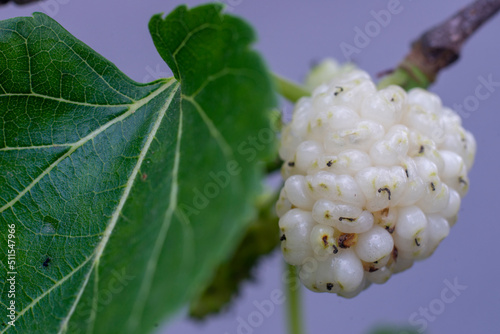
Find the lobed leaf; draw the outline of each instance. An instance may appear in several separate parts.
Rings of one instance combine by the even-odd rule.
[[[147,84],[133,82],[108,61],[71,35],[52,19],[41,13],[0,22],[0,227],[0,248],[7,248],[7,225],[16,224],[16,318],[14,327],[3,314],[0,333],[147,333],[202,291],[219,263],[230,255],[255,213],[254,203],[260,192],[263,166],[260,161],[270,157],[275,140],[268,116],[276,101],[272,85],[262,59],[248,47],[254,38],[251,28],[241,20],[222,14],[220,5],[207,5],[189,10],[181,6],[164,19],[159,15],[153,17],[150,24],[151,33],[160,53],[171,67],[177,78],[163,79]],[[8,306],[7,255],[0,253],[0,306]]]

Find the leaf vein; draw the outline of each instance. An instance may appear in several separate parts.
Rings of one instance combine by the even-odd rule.
[[[94,255],[94,252],[89,257],[60,280],[36,298],[28,305],[25,308],[18,312],[16,319],[17,320],[28,311],[32,310],[33,307],[42,299],[49,294],[58,287],[60,286],[78,271],[86,265]],[[11,326],[10,324],[2,330],[0,334],[6,332]]]
[[[87,332],[88,334],[92,334],[94,329],[97,315],[98,302],[98,298],[99,272],[99,260],[98,260],[94,271],[95,273],[93,292],[92,305],[91,314],[88,323]]]
[[[187,43],[195,34],[207,28],[211,27],[215,29],[217,28],[217,26],[207,23],[205,23],[190,31],[187,34],[183,40],[179,45],[176,50],[172,53],[172,57],[175,59],[177,54]]]
[[[129,110],[125,113],[115,118],[92,132],[72,145],[71,148],[48,167],[12,200],[1,207],[0,208],[0,213],[11,207],[16,203],[29,191],[43,178],[53,170],[60,162],[69,157],[79,148],[89,141],[93,139],[101,133],[113,125],[124,120],[150,101],[167,89],[176,81],[172,79],[168,84],[158,89],[144,99],[140,100],[133,104],[131,104]]]
[[[52,30],[55,35],[58,36],[60,42],[73,52],[73,54],[83,62],[91,72],[95,73],[108,87],[110,89],[120,95],[133,102],[135,100],[130,97],[126,95],[119,91],[115,88],[100,74],[90,65],[86,59],[82,58],[80,54],[79,54],[69,45],[62,39],[60,38],[58,33],[56,32],[50,27],[49,29]]]
[[[146,301],[149,296],[159,257],[167,235],[177,203],[178,185],[178,174],[180,162],[180,145],[182,137],[183,127],[183,110],[181,105],[180,111],[176,145],[172,173],[172,182],[170,194],[170,201],[163,221],[151,255],[148,260],[146,267],[145,273],[134,304],[132,313],[127,322],[127,326],[130,330],[131,333],[134,333],[141,319]]]
[[[42,94],[31,92],[33,93],[8,93],[0,94],[0,97],[32,97],[55,101],[62,103],[72,104],[76,105],[92,107],[107,107],[111,108],[118,107],[126,107],[130,106],[130,103],[122,104],[102,104],[83,102],[74,101],[63,98],[50,96]],[[132,103],[137,101],[131,99]]]
[[[68,322],[76,308],[77,305],[83,293],[85,287],[95,266],[99,260],[109,240],[118,220],[121,215],[121,212],[127,200],[135,180],[139,172],[141,166],[145,158],[150,146],[171,103],[175,94],[179,88],[179,84],[177,83],[170,93],[170,95],[162,108],[158,114],[158,118],[155,123],[141,152],[138,160],[129,178],[125,189],[116,210],[115,210],[99,244],[96,248],[96,261],[94,261],[84,280],[83,287],[79,292],[69,312],[62,322],[59,334],[66,328]],[[170,87],[172,83],[165,86]]]
[[[234,159],[234,153],[231,147],[212,121],[208,116],[204,110],[197,102],[194,98],[187,96],[183,96],[183,98],[191,103],[195,108],[200,116],[207,127],[211,135],[216,141],[223,153],[225,157],[229,160]]]

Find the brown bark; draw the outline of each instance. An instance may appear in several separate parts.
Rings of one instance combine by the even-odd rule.
[[[443,23],[436,26],[425,32],[422,36],[412,43],[412,49],[405,59],[399,66],[401,69],[406,70],[411,74],[411,68],[415,66],[428,78],[429,82],[433,82],[440,71],[455,62],[459,57],[463,45],[474,32],[500,10],[500,0],[477,0],[461,10]]]

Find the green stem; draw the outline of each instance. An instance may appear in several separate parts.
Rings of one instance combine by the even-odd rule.
[[[377,86],[379,90],[387,87],[391,85],[397,85],[408,91],[409,90],[418,87],[426,89],[430,85],[430,81],[426,77],[416,66],[409,66],[405,67],[399,67],[392,73],[380,80]]]
[[[302,97],[306,96],[310,96],[311,92],[305,88],[293,82],[278,75],[274,74],[273,73],[273,77],[279,93],[288,100],[295,103]]]
[[[302,311],[300,289],[300,284],[286,283],[287,296],[288,312],[287,318],[288,322],[288,330],[289,334],[304,334],[303,326]],[[288,270],[297,278],[292,282],[298,281],[297,271],[295,266],[286,265],[286,270]]]

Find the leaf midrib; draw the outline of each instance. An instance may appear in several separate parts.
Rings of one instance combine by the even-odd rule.
[[[180,151],[183,129],[183,113],[182,104],[180,105],[179,122],[177,133],[177,140],[175,150],[174,162],[172,172],[172,181],[169,205],[166,212],[157,238],[154,244],[152,253],[148,260],[143,280],[142,280],[140,288],[134,303],[133,310],[127,322],[127,326],[132,334],[139,324],[144,310],[144,306],[150,293],[153,279],[156,272],[156,268],[158,264],[158,260],[169,230],[173,215],[177,207],[178,201],[178,174],[180,162]]]
[[[131,174],[119,203],[104,233],[100,243],[96,248],[96,253],[95,260],[92,265],[85,278],[81,288],[69,312],[62,322],[58,334],[62,333],[66,330],[67,324],[77,306],[95,266],[99,261],[120,216],[122,210],[127,200],[143,162],[149,150],[150,145],[153,141],[167,111],[174,97],[181,84],[172,79],[161,91],[162,93],[174,83],[176,84],[165,103],[158,114],[158,117],[139,156],[139,158]]]

